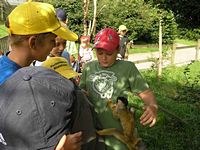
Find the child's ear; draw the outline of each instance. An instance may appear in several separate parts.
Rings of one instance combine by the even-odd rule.
[[[31,49],[36,49],[36,36],[30,36],[28,40],[29,45]]]

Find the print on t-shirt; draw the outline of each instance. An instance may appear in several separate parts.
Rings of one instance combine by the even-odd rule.
[[[94,91],[98,93],[102,99],[110,99],[112,97],[114,89],[113,85],[115,84],[113,83],[117,81],[117,78],[113,72],[107,71],[100,71],[90,75],[89,78],[93,83],[92,88],[93,86]]]

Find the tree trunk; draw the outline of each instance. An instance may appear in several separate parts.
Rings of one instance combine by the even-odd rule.
[[[174,65],[175,63],[175,56],[176,48],[176,44],[174,42],[172,46],[171,57],[171,65]]]
[[[158,79],[161,79],[162,69],[162,21],[160,18],[159,23],[159,57],[158,72]]]
[[[97,0],[93,0],[94,9],[93,20],[91,29],[89,34],[90,36],[91,37],[95,31],[96,26],[96,22],[97,10]]]
[[[199,59],[199,55],[200,43],[200,39],[198,39],[196,48],[195,61],[198,61]]]
[[[83,6],[83,23],[84,31],[83,35],[87,35],[87,28],[88,28],[87,24],[87,20],[88,12],[89,4],[90,0],[83,0],[84,5]]]

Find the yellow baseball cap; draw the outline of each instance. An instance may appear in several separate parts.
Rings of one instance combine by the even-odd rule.
[[[70,66],[65,58],[61,57],[50,57],[42,63],[42,66],[53,70],[60,74],[66,78],[68,79],[79,76],[79,74],[77,72],[73,71],[72,67]]]
[[[49,32],[53,33],[58,36],[66,40],[72,41],[76,41],[78,38],[77,34],[76,34],[68,29],[67,27],[63,27],[57,17],[55,11],[54,7],[50,4],[39,2],[33,2],[29,1],[24,3],[23,3],[18,6],[10,13],[8,17],[9,27],[8,29],[10,34],[23,35],[28,35],[44,33]]]

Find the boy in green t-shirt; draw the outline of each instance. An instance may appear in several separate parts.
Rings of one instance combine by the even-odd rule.
[[[111,128],[115,128],[118,130],[122,130],[120,123],[120,121],[115,119],[112,115],[112,111],[107,107],[107,103],[110,98],[115,104],[118,96],[126,96],[127,91],[135,94],[139,96],[143,100],[145,104],[144,111],[140,119],[140,123],[143,125],[151,124],[149,126],[151,127],[155,125],[157,116],[157,105],[156,100],[153,93],[150,89],[146,81],[145,81],[136,67],[132,62],[121,60],[117,60],[117,55],[119,51],[119,44],[120,40],[118,35],[116,31],[110,28],[105,28],[98,33],[95,37],[94,44],[94,49],[96,49],[96,55],[98,60],[87,63],[84,68],[82,74],[80,83],[80,87],[86,91],[87,91],[89,100],[93,103],[95,110],[100,121],[104,129]],[[128,149],[123,143],[111,136],[105,136],[105,142],[108,147],[115,150],[124,150]]]

